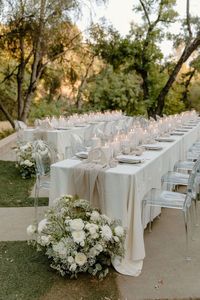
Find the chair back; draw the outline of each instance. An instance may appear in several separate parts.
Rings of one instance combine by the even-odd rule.
[[[190,207],[191,203],[192,203],[192,199],[195,199],[197,197],[196,180],[196,176],[197,178],[199,171],[200,173],[200,158],[196,161],[191,173],[190,173],[188,181],[187,192],[184,205],[184,210],[185,210]]]
[[[56,163],[56,152],[53,147],[48,144],[48,143],[41,140],[37,140],[33,142],[33,155],[35,159],[36,165],[36,175],[43,176],[49,175],[50,171],[50,167],[55,161]]]
[[[77,152],[85,150],[84,149],[84,142],[83,138],[76,134],[71,134],[70,138],[71,144],[71,148],[72,156],[76,154]]]

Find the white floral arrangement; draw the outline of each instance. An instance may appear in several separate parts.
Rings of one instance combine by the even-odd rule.
[[[40,159],[43,161],[43,165],[40,166],[44,169],[40,171],[44,172],[42,173],[47,173],[50,169],[50,165],[49,150],[46,145],[44,141],[40,140],[35,140],[35,141],[23,143],[18,143],[18,145],[16,149],[15,148],[17,158],[17,162],[16,166],[19,170],[23,179],[32,178],[30,177],[35,177],[36,171],[36,155],[43,159]]]
[[[43,250],[51,261],[51,267],[59,272],[63,276],[68,275],[72,278],[77,278],[77,274],[81,272],[89,272],[91,275],[96,276],[100,279],[106,276],[108,272],[108,267],[114,257],[122,258],[124,254],[124,249],[125,231],[118,221],[112,220],[105,215],[99,213],[98,209],[92,209],[88,201],[83,199],[78,199],[69,195],[56,199],[54,206],[48,210],[45,219],[39,222],[38,226],[33,225],[29,225],[27,229],[27,234],[32,237],[31,243],[39,250]]]
[[[33,153],[33,144],[32,142],[28,142],[26,143],[18,143],[18,144],[15,150],[16,152],[17,160],[16,167],[18,168],[23,179],[30,178],[35,176],[35,161]]]

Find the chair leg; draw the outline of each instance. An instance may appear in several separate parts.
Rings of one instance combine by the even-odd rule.
[[[34,221],[37,226],[38,220],[38,201],[39,195],[40,183],[40,179],[41,178],[37,177],[35,187],[35,191],[34,206]]]
[[[190,261],[191,260],[191,256],[189,256],[189,242],[188,227],[188,211],[186,210],[187,211],[183,211],[184,223],[185,229],[186,245],[186,255],[185,257],[186,261]]]
[[[150,204],[150,214],[149,227],[148,225],[149,232],[152,232],[152,207]]]

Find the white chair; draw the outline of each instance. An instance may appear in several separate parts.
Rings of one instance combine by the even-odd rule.
[[[35,222],[37,225],[38,205],[38,201],[40,190],[43,189],[49,190],[50,184],[50,177],[49,179],[50,172],[50,168],[52,163],[56,162],[56,152],[53,147],[48,144],[48,143],[41,140],[37,140],[33,142],[33,153],[35,160],[36,170],[36,174],[35,195],[34,199],[35,215]]]
[[[146,206],[150,206],[150,214],[149,231],[151,231],[151,208],[157,206],[164,208],[175,209],[177,209],[183,212],[186,241],[186,259],[189,260],[191,259],[188,254],[188,223],[189,219],[190,211],[189,212],[191,205],[194,191],[195,179],[195,172],[192,172],[188,178],[188,182],[187,193],[185,194],[169,191],[153,188],[145,195],[143,199],[142,206],[143,207],[142,212],[143,223],[144,225],[145,213],[145,208]]]

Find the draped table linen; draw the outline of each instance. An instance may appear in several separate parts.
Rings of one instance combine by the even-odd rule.
[[[174,142],[162,142],[158,144],[164,148],[160,151],[146,151],[141,155],[145,161],[139,165],[129,164],[118,164],[116,167],[105,170],[103,192],[104,190],[105,212],[109,217],[121,220],[122,224],[127,230],[127,235],[125,245],[125,257],[121,262],[116,259],[113,262],[115,269],[122,274],[133,276],[139,276],[142,270],[143,262],[145,256],[145,252],[143,232],[144,230],[141,215],[142,205],[142,200],[145,194],[152,188],[161,188],[161,176],[168,171],[172,171],[175,163],[179,160],[185,159],[188,149],[199,137],[199,124],[181,136],[172,136]],[[69,159],[52,164],[51,169],[50,205],[53,205],[53,200],[65,194],[76,194],[76,190],[74,178],[74,170],[81,162],[76,159]],[[145,219],[145,227],[149,220],[149,210],[146,210]],[[153,217],[160,213],[160,208],[154,208]]]

